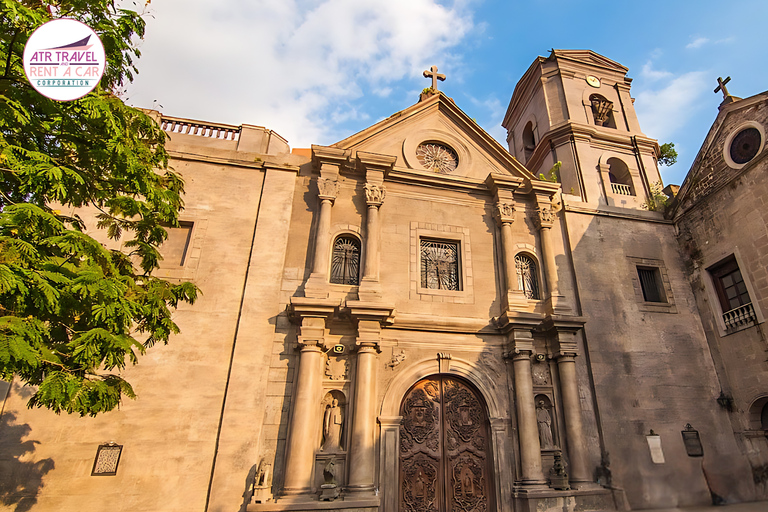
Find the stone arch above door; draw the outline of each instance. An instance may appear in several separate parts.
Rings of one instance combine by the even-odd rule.
[[[385,392],[380,411],[380,416],[387,417],[393,417],[398,416],[402,399],[411,387],[416,383],[426,377],[437,374],[454,375],[465,379],[475,386],[487,405],[490,420],[508,417],[509,412],[506,401],[499,399],[508,395],[508,390],[497,383],[506,384],[506,378],[500,379],[498,375],[491,376],[484,366],[477,365],[464,360],[451,358],[447,363],[442,363],[448,368],[441,368],[439,358],[423,360],[401,370],[388,386]]]

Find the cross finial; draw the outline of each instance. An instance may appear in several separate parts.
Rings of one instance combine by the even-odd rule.
[[[719,85],[714,90],[715,94],[716,93],[722,90],[724,99],[728,99],[730,95],[727,90],[726,85],[731,79],[729,75],[724,81],[720,76],[717,80]]]
[[[446,77],[444,74],[437,74],[438,68],[434,64],[430,69],[423,72],[423,77],[432,79],[432,89],[436,92],[438,91],[437,84],[437,80],[445,81]]]

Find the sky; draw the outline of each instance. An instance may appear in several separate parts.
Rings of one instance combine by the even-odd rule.
[[[661,143],[673,142],[679,155],[677,164],[661,170],[664,183],[681,183],[717,113],[723,95],[714,93],[718,77],[732,77],[727,89],[735,96],[746,97],[768,90],[767,0],[629,1],[493,0],[157,0],[136,7],[148,20],[137,77],[124,94],[128,104],[160,110],[164,115],[236,125],[245,124],[264,126],[286,138],[292,148],[332,144],[416,103],[420,91],[432,83],[421,74],[433,64],[448,78],[438,86],[505,147],[506,131],[500,126],[515,85],[537,56],[549,56],[549,49],[591,49],[629,68],[628,76],[633,79],[631,93],[643,132]]]

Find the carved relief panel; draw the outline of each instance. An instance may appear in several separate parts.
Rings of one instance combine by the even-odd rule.
[[[435,376],[421,381],[412,388],[404,399],[401,410],[402,420],[400,431],[400,512],[460,511],[467,512],[484,512],[489,509],[491,479],[488,423],[484,405],[473,389],[462,380],[440,376]]]

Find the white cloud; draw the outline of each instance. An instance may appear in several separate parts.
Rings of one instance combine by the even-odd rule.
[[[334,124],[351,119],[366,119],[366,113],[357,111],[348,103],[370,92],[382,98],[392,93],[391,84],[405,78],[419,76],[439,55],[445,63],[445,52],[462,41],[473,28],[472,14],[464,0],[447,3],[436,0],[326,0],[320,3],[308,0],[257,0],[216,3],[205,0],[169,0],[152,4],[155,18],[149,18],[138,80],[129,90],[129,102],[141,106],[150,106],[156,97],[164,106],[167,114],[235,124],[246,123],[266,126],[286,137],[293,147],[335,142]]]
[[[672,76],[672,72],[664,71],[654,70],[652,66],[652,62],[648,61],[643,67],[641,72],[641,76],[651,81],[655,81],[660,79],[664,79]]]
[[[645,90],[637,93],[636,97],[635,108],[644,132],[650,136],[662,142],[666,142],[674,138],[675,133],[684,126],[702,105],[700,99],[708,90],[706,73],[699,71],[682,74],[670,81],[666,87],[656,90]]]
[[[699,48],[710,41],[708,38],[702,37],[698,37],[688,44],[687,43],[686,48],[690,49],[694,49]]]

